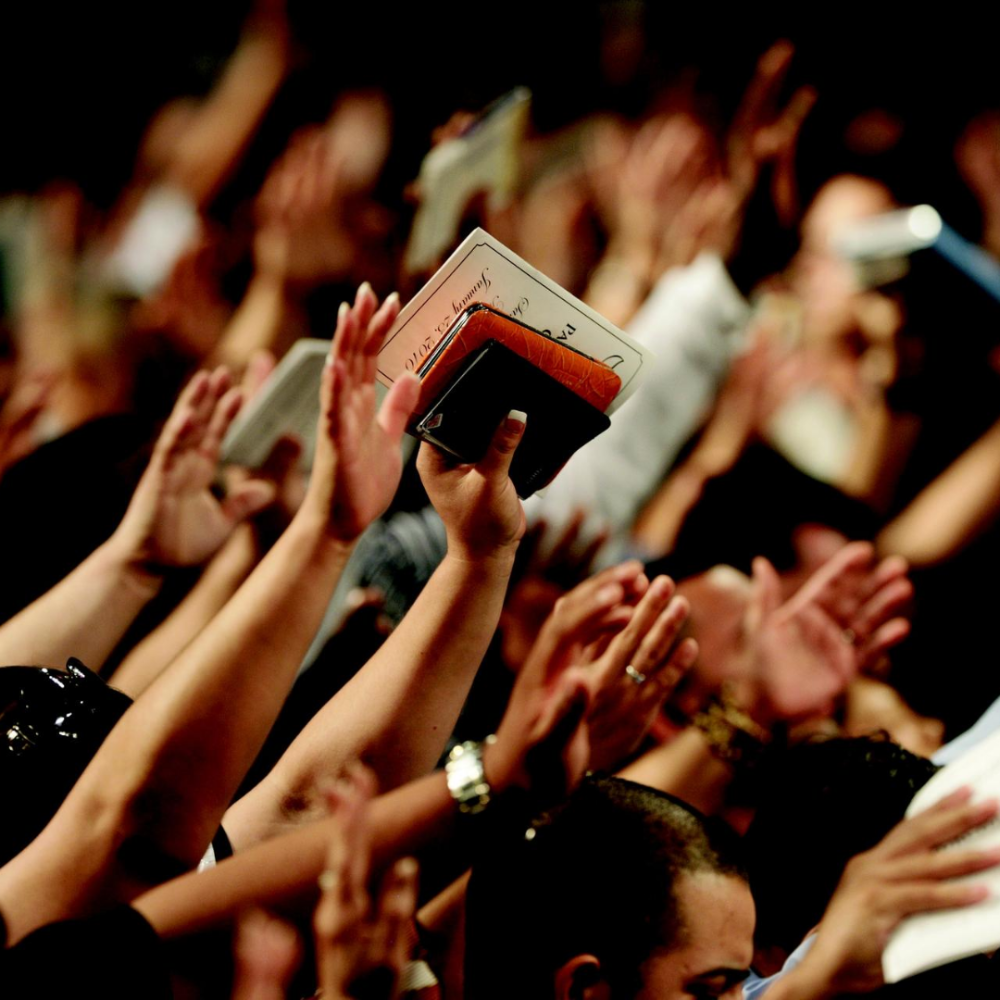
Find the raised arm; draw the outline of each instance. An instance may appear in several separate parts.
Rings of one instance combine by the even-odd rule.
[[[936,564],[958,553],[995,521],[1000,504],[1000,422],[997,422],[935,479],[898,515],[878,534],[877,543],[880,552],[900,555],[916,566]]]
[[[399,306],[394,299],[377,311],[372,290],[363,285],[353,308],[343,306],[323,387],[321,425],[309,492],[290,526],[230,602],[122,718],[51,823],[26,850],[0,871],[0,904],[12,930],[80,912],[95,903],[127,899],[174,872],[195,866],[214,834],[225,809],[276,716],[356,538],[390,501],[401,473],[400,437],[415,400],[417,384],[401,379],[375,416],[374,355]]]
[[[435,772],[381,796],[370,804],[373,868],[382,870],[395,859],[449,842],[464,852],[490,830],[490,816],[507,809],[532,811],[552,804],[579,782],[587,762],[587,737],[583,719],[588,699],[585,673],[554,654],[553,658],[536,658],[535,667],[520,674],[494,743],[483,748],[483,764],[491,798],[482,817],[462,817],[449,791],[445,772]],[[270,906],[312,902],[336,821],[320,820],[241,852],[207,872],[186,875],[145,894],[134,904],[165,940],[229,924],[251,903]]]
[[[267,505],[274,491],[264,482],[249,480],[220,503],[210,491],[222,438],[241,403],[241,393],[231,387],[227,370],[218,368],[214,373],[199,372],[182,393],[156,445],[152,457],[122,521],[112,536],[60,583],[0,627],[0,662],[60,666],[72,654],[97,671],[146,603],[158,593],[164,571],[170,566],[196,565],[207,559],[224,543],[240,520]]]
[[[444,520],[448,541],[447,554],[400,625],[372,658],[302,731],[268,777],[228,810],[224,827],[238,849],[270,836],[287,826],[323,816],[325,808],[321,787],[324,777],[335,774],[351,759],[362,759],[373,769],[384,791],[431,771],[443,751],[482,659],[497,627],[518,542],[524,531],[524,515],[507,470],[524,428],[524,416],[513,412],[500,426],[484,459],[476,465],[456,465],[429,445],[424,445],[418,462],[430,498]]]

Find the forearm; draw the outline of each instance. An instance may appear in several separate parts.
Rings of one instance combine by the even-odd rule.
[[[235,596],[129,710],[110,734],[43,836],[27,865],[45,870],[75,859],[81,868],[97,866],[93,884],[83,889],[84,898],[97,893],[120,901],[150,882],[121,865],[121,844],[129,841],[185,867],[194,867],[210,841],[226,807],[274,721],[350,550],[328,537],[324,523],[309,515],[306,506]],[[76,858],[77,832],[81,826],[106,833],[80,848],[88,858]]]
[[[0,663],[61,666],[69,656],[75,656],[94,670],[98,670],[142,609],[157,594],[162,580],[134,565],[113,536],[56,586],[0,627]]]
[[[177,147],[167,173],[169,180],[189,193],[199,206],[207,204],[218,191],[235,166],[283,82],[288,69],[288,43],[281,30],[272,32],[254,29],[247,32],[227,66],[220,81]]]
[[[696,727],[690,726],[675,738],[649,751],[622,771],[622,777],[677,796],[709,815],[719,812],[727,788],[733,777],[732,769],[715,756],[703,734]]]
[[[1000,422],[998,422],[915,498],[907,508],[882,530],[877,540],[880,553],[902,555],[915,566],[938,562],[956,553],[995,518],[1000,496]]]
[[[113,674],[113,685],[136,699],[155,680],[166,667],[211,620],[233,595],[259,561],[259,552],[251,525],[240,525],[224,547],[209,564],[193,588],[162,624],[136,645]]]
[[[320,820],[240,853],[207,872],[185,875],[141,896],[133,905],[146,917],[164,940],[228,925],[250,905],[270,907],[312,903],[316,894],[316,881],[323,869],[335,820]],[[401,856],[418,852],[453,835],[457,810],[447,788],[443,772],[437,772],[380,797],[371,804],[371,825],[374,832],[373,858],[376,869]]]
[[[298,517],[232,599],[159,678],[108,739],[119,737],[120,753],[135,763],[133,773],[123,776],[123,796],[142,794],[146,809],[151,792],[170,802],[170,811],[157,819],[156,836],[169,853],[196,861],[211,838],[226,807],[276,718],[349,554],[349,547],[331,541],[321,528]],[[105,761],[108,769],[120,775],[121,765],[111,747]],[[93,778],[104,786],[116,779],[111,774]]]
[[[281,275],[274,274],[256,274],[252,280],[243,298],[226,327],[213,353],[213,363],[226,365],[238,371],[244,369],[255,352],[267,349],[279,357],[284,353],[284,349],[300,336],[308,335],[308,329],[301,308],[289,295],[286,283]]]
[[[428,772],[440,758],[499,619],[513,561],[513,552],[470,562],[447,554],[398,628],[364,667],[304,729],[266,780],[231,808],[225,823],[233,842],[245,846],[272,835],[285,824],[304,822],[323,814],[325,808],[319,790],[323,778],[333,776],[349,761],[360,758],[375,771],[381,789],[392,788]]]

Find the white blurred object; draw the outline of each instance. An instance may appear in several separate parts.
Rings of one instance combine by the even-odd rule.
[[[424,158],[419,175],[420,203],[415,216],[406,252],[405,265],[409,272],[418,273],[435,266],[456,241],[463,211],[471,198],[478,193],[485,193],[492,208],[501,207],[514,193],[519,176],[520,146],[527,126],[531,103],[531,93],[527,88],[518,87],[491,104],[461,135],[438,144]]]
[[[195,204],[187,194],[172,186],[158,185],[148,189],[135,213],[126,226],[115,248],[104,262],[101,269],[105,280],[111,287],[143,298],[158,290],[168,278],[177,261],[201,234],[201,223]]]
[[[781,454],[803,471],[824,482],[840,483],[846,473],[854,452],[857,428],[851,411],[835,394],[821,387],[811,387],[796,394],[779,408],[769,422],[767,431],[770,442]]]

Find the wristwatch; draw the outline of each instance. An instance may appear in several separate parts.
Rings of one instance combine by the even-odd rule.
[[[459,812],[465,815],[474,815],[483,811],[491,800],[491,790],[486,778],[482,760],[484,747],[496,741],[494,736],[490,736],[481,743],[469,741],[458,744],[450,751],[445,768],[448,790],[458,806]]]

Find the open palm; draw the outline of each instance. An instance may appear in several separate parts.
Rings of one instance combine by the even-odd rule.
[[[198,372],[183,391],[155,447],[152,459],[138,486],[116,535],[127,547],[134,561],[150,566],[199,565],[215,553],[240,521],[267,505],[274,495],[271,484],[252,479],[242,483],[221,501],[212,492],[223,437],[242,403],[241,391],[232,388],[228,371],[222,367],[212,373]]]

